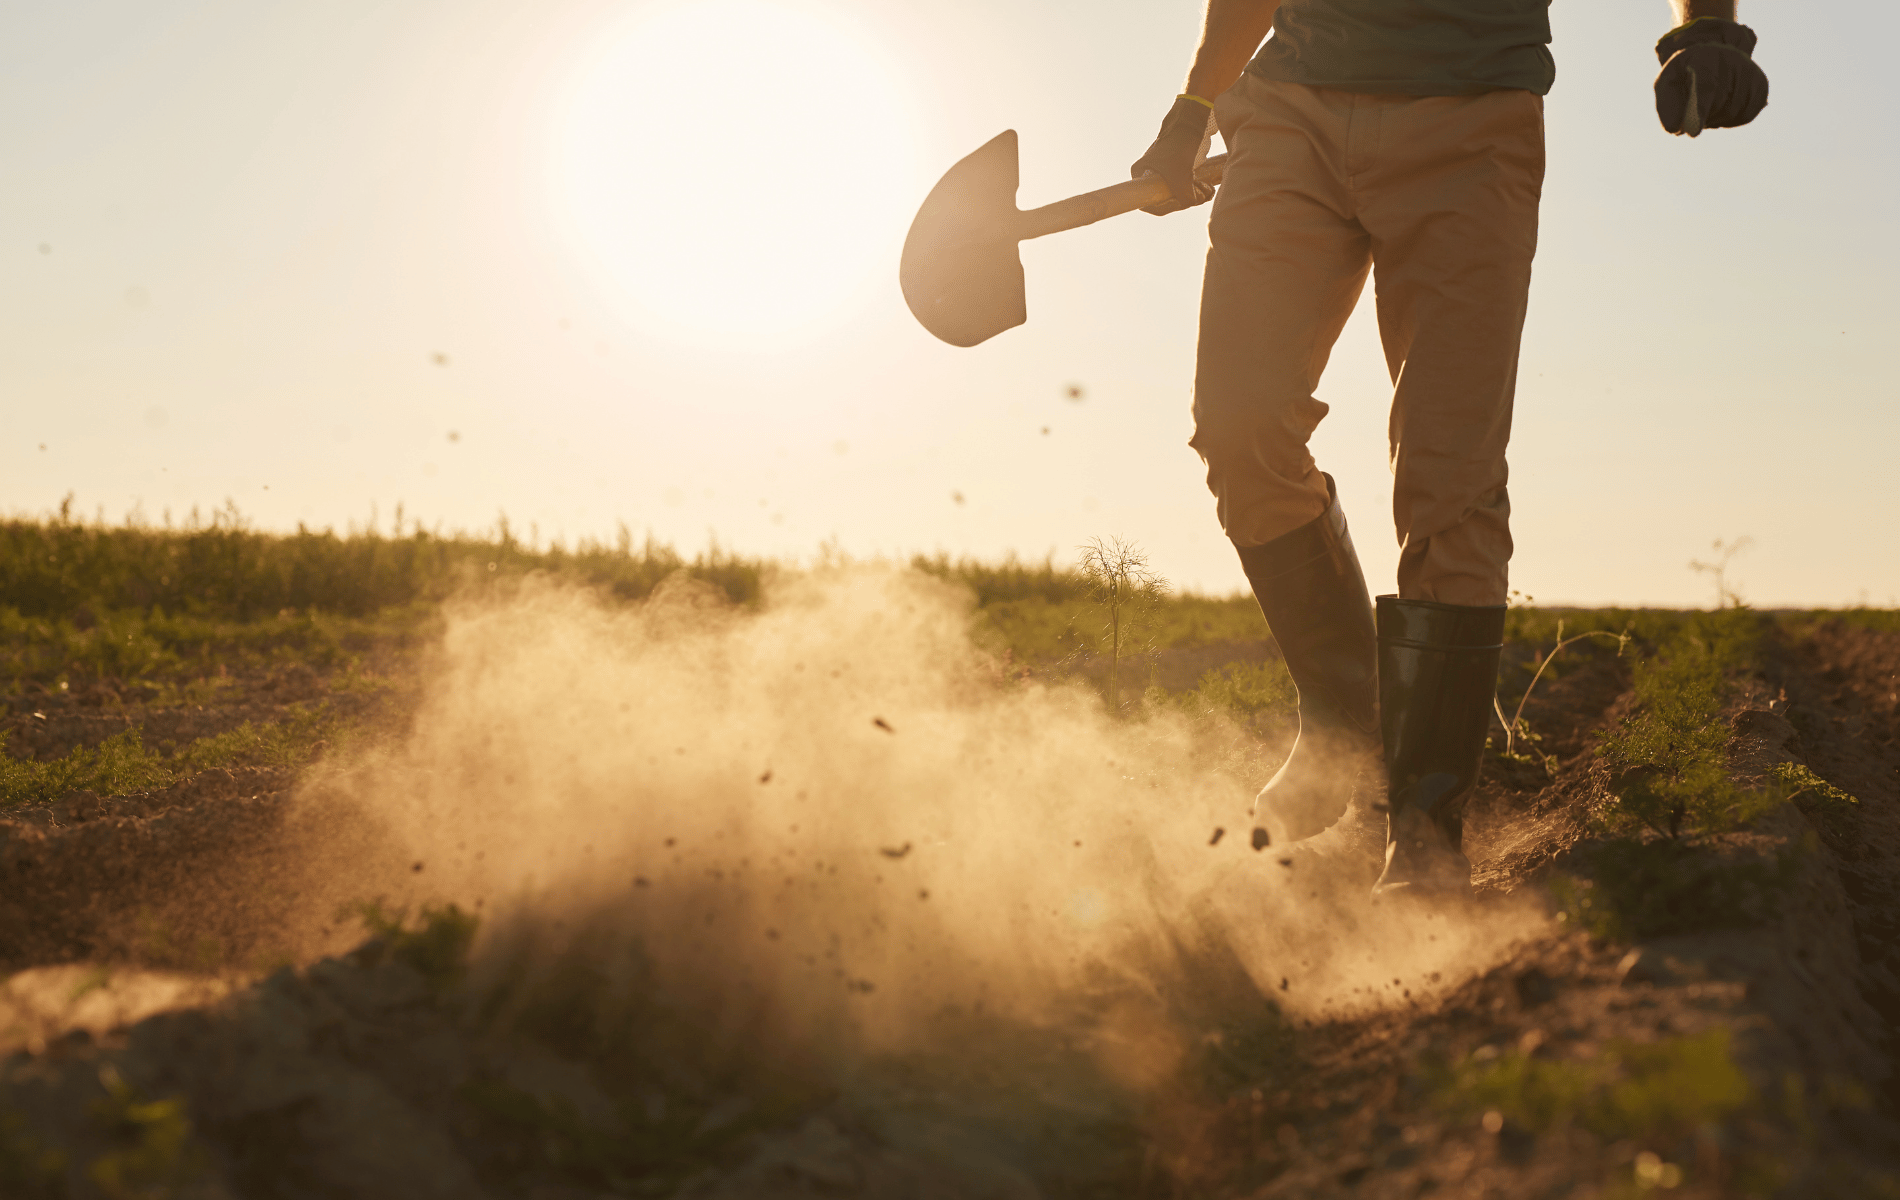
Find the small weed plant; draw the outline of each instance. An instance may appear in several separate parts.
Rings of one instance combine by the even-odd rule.
[[[1634,713],[1602,736],[1599,753],[1612,770],[1611,797],[1595,816],[1600,840],[1585,853],[1590,878],[1559,876],[1550,882],[1559,917],[1603,940],[1640,939],[1707,929],[1745,927],[1763,920],[1774,898],[1791,883],[1804,847],[1786,846],[1770,857],[1713,851],[1717,841],[1785,802],[1794,791],[1777,776],[1758,788],[1736,782],[1728,760],[1730,675],[1751,666],[1757,653],[1758,617],[1744,608],[1694,614],[1651,656],[1634,669]]]
[[[1712,544],[1712,561],[1691,560],[1688,565],[1691,571],[1711,576],[1716,592],[1716,606],[1717,610],[1743,607],[1739,590],[1730,583],[1728,573],[1733,558],[1753,546],[1753,539],[1746,534],[1731,540],[1715,539]]]
[[[1743,826],[1786,799],[1777,789],[1751,790],[1733,783],[1726,753],[1730,732],[1724,714],[1729,692],[1728,673],[1752,662],[1759,630],[1753,614],[1744,609],[1701,614],[1660,655],[1636,666],[1634,685],[1637,712],[1603,736],[1599,752],[1615,771],[1614,799],[1602,815],[1612,828],[1644,827],[1671,841],[1704,839]]]
[[[1529,761],[1532,756],[1518,752],[1519,742],[1533,748],[1541,739],[1531,731],[1523,716],[1524,709],[1537,684],[1560,653],[1570,646],[1597,638],[1616,641],[1618,658],[1622,656],[1631,639],[1628,626],[1620,634],[1602,630],[1589,630],[1564,638],[1565,622],[1559,619],[1554,644],[1549,654],[1542,655],[1537,669],[1519,700],[1512,717],[1506,720],[1499,699],[1494,695],[1494,709],[1506,734],[1504,757],[1516,761]],[[1538,755],[1537,760],[1549,771],[1555,766],[1548,756]]]
[[[1120,712],[1120,666],[1135,645],[1152,612],[1167,593],[1167,581],[1149,570],[1147,557],[1137,546],[1120,538],[1095,539],[1081,547],[1080,570],[1107,616],[1106,629],[1110,662],[1108,696],[1110,711]]]

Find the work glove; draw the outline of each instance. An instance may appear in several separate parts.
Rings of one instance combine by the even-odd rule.
[[[1207,106],[1185,95],[1177,98],[1168,112],[1152,145],[1131,167],[1131,178],[1139,178],[1148,173],[1159,175],[1169,186],[1171,198],[1141,210],[1154,215],[1164,215],[1203,203],[1212,198],[1216,187],[1194,179],[1194,170],[1203,159],[1214,131],[1213,113]]]
[[[1750,56],[1757,43],[1756,34],[1746,25],[1719,18],[1700,18],[1670,31],[1655,45],[1658,58],[1663,65],[1654,85],[1658,117],[1667,133],[1697,136],[1705,129],[1740,126],[1751,122],[1767,104],[1769,85],[1766,75]]]

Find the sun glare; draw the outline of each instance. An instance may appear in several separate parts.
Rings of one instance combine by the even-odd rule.
[[[903,84],[883,50],[841,16],[813,5],[753,0],[703,0],[643,6],[628,22],[605,32],[576,74],[555,134],[554,206],[563,237],[608,301],[642,330],[731,348],[764,348],[804,340],[843,319],[891,274],[916,189]]]

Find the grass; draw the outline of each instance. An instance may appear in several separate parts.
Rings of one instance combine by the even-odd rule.
[[[66,1154],[34,1133],[25,1114],[11,1110],[0,1110],[0,1195],[21,1200],[52,1200],[65,1194]]]
[[[466,972],[469,953],[480,924],[479,918],[452,903],[439,907],[424,906],[413,927],[404,911],[389,913],[378,900],[351,905],[342,915],[355,915],[377,942],[377,953],[414,968],[435,991],[442,991],[460,981]]]
[[[1788,846],[1770,858],[1724,858],[1703,847],[1666,839],[1622,838],[1611,839],[1580,853],[1588,876],[1556,875],[1549,885],[1560,919],[1606,942],[1626,942],[1684,933],[1753,926],[1771,915],[1776,902],[1792,883],[1804,848]]]
[[[172,615],[161,610],[86,610],[81,616],[29,616],[5,601],[10,589],[0,584],[0,677],[54,691],[84,680],[103,680],[134,689],[134,697],[163,702],[162,691],[168,686],[174,689],[212,674],[300,665],[333,670],[353,665],[378,648],[419,644],[433,631],[437,608],[430,602],[387,608],[364,618],[314,610],[274,612],[251,619],[201,614]]]
[[[570,549],[558,541],[543,547],[536,536],[524,541],[505,518],[486,536],[405,528],[400,511],[389,536],[370,528],[340,536],[329,530],[278,534],[255,530],[232,505],[173,528],[134,520],[118,525],[71,519],[69,505],[51,520],[11,519],[0,524],[0,602],[27,617],[70,617],[88,613],[159,612],[252,621],[278,613],[313,611],[355,617],[442,599],[466,587],[541,572],[575,580],[626,599],[642,598],[667,577],[681,570],[717,585],[738,603],[756,600],[765,563],[712,549],[690,561],[649,539],[638,546],[624,525],[612,545],[586,539]]]
[[[1711,1166],[1706,1157],[1683,1153],[1686,1148],[1732,1145],[1735,1140],[1721,1131],[1730,1123],[1764,1112],[1762,1100],[1732,1057],[1728,1029],[1719,1026],[1700,1034],[1647,1043],[1614,1040],[1584,1060],[1552,1058],[1486,1047],[1450,1065],[1428,1066],[1425,1073],[1434,1105],[1457,1120],[1483,1118],[1486,1129],[1497,1131],[1508,1127],[1532,1136],[1580,1129],[1608,1145],[1620,1143],[1637,1148],[1630,1177],[1611,1167],[1604,1177],[1614,1195],[1641,1194],[1694,1181],[1694,1166]],[[1750,1167],[1753,1155],[1730,1152],[1729,1167]],[[1671,1162],[1667,1155],[1698,1162]],[[1635,1190],[1617,1187],[1626,1180]]]
[[[623,528],[612,544],[585,541],[571,547],[522,537],[504,520],[486,534],[426,532],[397,518],[391,531],[268,533],[229,508],[176,525],[76,521],[67,508],[51,519],[0,521],[0,679],[12,680],[16,710],[37,694],[76,697],[109,712],[135,702],[154,707],[213,703],[278,671],[317,671],[336,692],[387,687],[375,664],[427,644],[439,629],[440,600],[459,591],[504,586],[531,573],[556,577],[636,600],[678,571],[714,583],[735,603],[755,603],[774,563],[712,549],[691,559]],[[1660,610],[1537,609],[1526,603],[1510,609],[1501,693],[1520,708],[1505,750],[1535,749],[1536,735],[1522,724],[1521,702],[1541,675],[1556,678],[1633,645],[1643,660],[1636,670],[1638,714],[1606,738],[1601,751],[1617,771],[1616,801],[1606,819],[1675,840],[1735,828],[1789,796],[1836,811],[1840,804],[1801,780],[1775,780],[1769,789],[1743,789],[1730,782],[1723,757],[1726,676],[1751,657],[1763,618],[1740,608],[1702,614]],[[972,628],[980,643],[1016,662],[1062,667],[1130,648],[1142,652],[1265,639],[1268,634],[1252,596],[1155,595],[1141,605],[1132,639],[1101,598],[1101,580],[1053,561],[986,563],[940,555],[913,557],[911,567],[967,587],[976,601]],[[144,748],[133,734],[43,765],[0,757],[0,805],[51,799],[81,788],[111,794],[160,786],[211,765],[301,765],[325,736],[319,710],[277,726],[248,726],[163,755]],[[1192,690],[1161,698],[1197,713],[1223,712],[1240,720],[1292,712],[1296,695],[1278,660],[1257,667],[1234,663],[1205,674]],[[1880,627],[1894,615],[1857,609],[1842,618]],[[1541,647],[1582,637],[1620,646],[1570,645],[1565,654],[1543,653]]]
[[[1636,1197],[1687,1185],[1714,1186],[1726,1195],[1782,1195],[1800,1167],[1809,1195],[1900,1196],[1900,1180],[1821,1156],[1816,1116],[1871,1109],[1871,1097],[1855,1082],[1831,1077],[1812,1084],[1793,1071],[1783,1076],[1780,1087],[1759,1092],[1733,1059],[1728,1028],[1719,1026],[1699,1034],[1650,1042],[1610,1041],[1589,1058],[1563,1059],[1485,1047],[1451,1064],[1427,1063],[1421,1073],[1432,1105],[1456,1121],[1483,1120],[1485,1129],[1535,1135],[1581,1131],[1595,1137],[1606,1151],[1621,1146],[1622,1153],[1603,1153],[1605,1196]]]
[[[1585,644],[1597,639],[1607,639],[1616,641],[1619,658],[1632,637],[1628,631],[1616,634],[1601,630],[1588,630],[1565,638],[1565,623],[1560,618],[1555,632],[1552,649],[1539,657],[1533,647],[1533,659],[1538,664],[1517,703],[1512,716],[1505,719],[1500,697],[1494,693],[1493,707],[1505,731],[1506,743],[1502,753],[1503,757],[1515,761],[1534,761],[1543,766],[1547,773],[1553,770],[1553,757],[1534,750],[1542,737],[1533,731],[1523,717],[1523,712],[1537,684],[1558,660],[1560,655],[1571,646]],[[1521,753],[1517,748],[1521,740],[1534,754]]]
[[[1783,788],[1789,800],[1807,799],[1814,809],[1835,814],[1846,814],[1859,804],[1858,799],[1829,783],[1803,764],[1789,762],[1777,764],[1770,769],[1770,777]]]
[[[111,711],[136,701],[152,707],[213,703],[272,672],[310,670],[326,675],[334,692],[384,687],[375,664],[427,644],[439,629],[439,602],[460,590],[504,586],[531,573],[557,577],[636,600],[680,570],[712,583],[736,603],[754,603],[774,563],[712,549],[691,559],[623,528],[613,543],[543,544],[502,522],[486,534],[426,532],[397,518],[391,531],[268,533],[228,508],[177,526],[76,521],[65,508],[52,519],[0,521],[0,679],[12,680],[16,708],[53,693]],[[1761,619],[1740,609],[1701,615],[1670,611],[1541,609],[1518,604],[1507,618],[1508,657],[1499,691],[1519,702],[1540,673],[1555,678],[1617,651],[1572,645],[1563,656],[1539,653],[1552,640],[1626,637],[1647,660],[1636,670],[1640,717],[1612,734],[1603,749],[1620,771],[1616,818],[1674,836],[1743,823],[1760,807],[1757,797],[1728,784],[1719,756],[1722,675]],[[1266,639],[1268,632],[1251,595],[1169,594],[1142,605],[1132,640],[1100,598],[1100,580],[1054,561],[986,563],[940,555],[912,558],[911,567],[967,587],[975,599],[974,634],[982,644],[1015,662],[1063,666],[1114,653],[1117,638],[1141,652]],[[248,727],[165,756],[125,738],[43,765],[0,759],[0,805],[52,798],[83,787],[108,794],[161,785],[208,765],[302,764],[321,737],[303,716],[282,727]],[[1220,711],[1241,719],[1291,712],[1295,695],[1281,663],[1220,667],[1168,700],[1199,714]],[[1520,721],[1508,750],[1537,739]],[[1870,611],[1850,615],[1866,624],[1884,619]]]
[[[116,796],[162,787],[175,779],[169,763],[144,749],[139,729],[130,729],[107,739],[95,748],[78,747],[64,758],[46,762],[31,762],[0,754],[0,808],[32,803],[52,802],[82,788],[104,796]],[[0,733],[0,752],[5,750],[5,736]]]
[[[307,764],[328,746],[347,741],[356,733],[355,726],[326,705],[294,707],[288,720],[263,724],[247,722],[230,731],[199,738],[171,755],[146,748],[138,726],[109,737],[95,747],[77,747],[62,758],[36,762],[6,755],[6,735],[0,731],[0,809],[26,804],[55,802],[83,789],[105,798],[164,788],[210,768],[252,766],[298,767]]]
[[[734,604],[754,604],[775,564],[712,550],[691,560],[653,542],[544,546],[503,526],[485,536],[421,531],[269,534],[226,511],[176,529],[57,520],[0,522],[0,676],[21,696],[83,693],[99,706],[211,704],[249,694],[274,672],[318,672],[331,694],[381,690],[385,657],[425,646],[440,630],[440,601],[461,591],[503,588],[537,573],[636,601],[679,570],[716,585]],[[1801,850],[1744,858],[1722,852],[1722,838],[1784,800],[1828,820],[1854,813],[1857,801],[1798,764],[1776,768],[1760,787],[1735,783],[1727,761],[1727,713],[1736,676],[1754,668],[1766,617],[1746,611],[1552,610],[1519,605],[1509,612],[1501,716],[1547,679],[1605,664],[1627,644],[1634,651],[1635,710],[1599,743],[1616,785],[1592,843],[1578,850],[1584,874],[1552,883],[1564,918],[1609,941],[1758,922],[1789,884]],[[698,1034],[695,1014],[661,1010],[610,946],[589,952],[583,938],[572,952],[536,945],[471,1002],[469,1018],[499,1037],[525,1038],[665,1097],[610,1087],[614,1114],[587,1121],[568,1104],[480,1075],[455,1096],[459,1113],[511,1171],[619,1191],[634,1179],[676,1181],[729,1155],[736,1140],[821,1105],[824,1093]],[[1532,1133],[1570,1130],[1643,1147],[1636,1183],[1657,1188],[1684,1170],[1662,1158],[1707,1127],[1768,1111],[1734,1065],[1725,1032],[1647,1044],[1611,1043],[1587,1061],[1490,1052],[1433,1069],[1434,1104],[1463,1117],[1490,1114]],[[1088,573],[1044,561],[989,564],[937,556],[910,565],[970,590],[976,637],[1019,663],[1072,665],[1099,656],[1263,640],[1269,635],[1252,596],[1144,596],[1132,630]],[[76,790],[113,796],[166,786],[216,766],[300,767],[357,732],[348,702],[314,702],[180,746],[148,746],[139,727],[42,763],[0,752],[0,806],[57,801]],[[148,1100],[111,1081],[95,1115],[113,1145],[82,1171],[106,1195],[163,1195],[196,1170],[190,1117],[176,1101]],[[373,938],[366,959],[411,965],[441,1002],[460,1002],[478,918],[452,905],[409,912],[365,902],[350,909]],[[1182,1062],[1182,1094],[1226,1094],[1295,1057],[1296,1034],[1270,1007],[1214,1027]],[[1210,669],[1186,692],[1149,694],[1150,704],[1254,726],[1291,715],[1297,695],[1282,661]],[[52,1196],[67,1167],[19,1114],[0,1113],[0,1195]],[[1842,618],[1877,628],[1900,628],[1900,616],[1863,611]],[[752,1098],[750,1111],[720,1115],[734,1093]],[[1257,750],[1259,744],[1211,722],[1224,739]],[[1115,1145],[1142,1154],[1133,1131]]]
[[[1290,716],[1297,710],[1297,689],[1284,662],[1276,658],[1259,664],[1231,663],[1204,673],[1193,690],[1168,698],[1192,714],[1221,712],[1244,720],[1260,714]]]
[[[1103,604],[1085,594],[1056,601],[1036,596],[996,601],[976,609],[976,628],[979,641],[997,652],[1006,650],[1018,661],[1049,663],[1076,660],[1107,652],[1111,635]],[[1232,642],[1257,642],[1267,639],[1267,627],[1252,596],[1217,598],[1187,593],[1168,596],[1144,614],[1145,623],[1139,632],[1141,649],[1158,650]]]
[[[230,507],[175,527],[131,521],[118,525],[72,519],[67,508],[54,518],[0,520],[0,677],[51,689],[89,679],[120,685],[197,678],[218,665],[230,670],[298,663],[329,669],[347,666],[379,647],[426,641],[440,602],[453,594],[507,585],[532,573],[567,580],[627,600],[639,600],[677,571],[710,582],[735,603],[754,604],[776,563],[712,548],[692,558],[622,528],[612,544],[584,540],[572,547],[522,539],[504,518],[488,534],[442,533],[396,524],[397,532],[307,530],[282,535],[253,529],[241,514]],[[1107,650],[1106,617],[1086,573],[1045,561],[985,563],[939,555],[914,557],[911,567],[967,587],[976,599],[979,637],[1022,662],[1050,662]],[[1267,635],[1251,596],[1207,597],[1187,593],[1157,604],[1139,632],[1144,649],[1262,639]]]
[[[1559,918],[1603,941],[1629,941],[1704,930],[1747,927],[1763,920],[1793,879],[1806,846],[1784,846],[1768,857],[1724,844],[1724,836],[1742,829],[1810,786],[1785,773],[1756,788],[1737,782],[1727,754],[1731,733],[1727,713],[1735,677],[1756,667],[1765,619],[1745,608],[1678,614],[1669,623],[1645,622],[1644,640],[1660,637],[1660,644],[1634,667],[1633,713],[1600,737],[1598,753],[1611,769],[1610,797],[1593,816],[1597,839],[1577,851],[1584,873],[1556,875],[1549,884]]]
[[[97,1128],[114,1142],[113,1148],[87,1165],[86,1176],[108,1200],[142,1200],[183,1195],[183,1190],[203,1175],[209,1163],[203,1148],[194,1141],[192,1124],[182,1099],[145,1100],[108,1065],[100,1073],[105,1095],[94,1102],[90,1113]]]
[[[1599,753],[1615,771],[1614,799],[1602,815],[1613,828],[1644,827],[1671,841],[1704,839],[1741,827],[1785,801],[1778,788],[1748,789],[1734,783],[1726,755],[1730,732],[1725,712],[1731,690],[1729,676],[1754,665],[1758,652],[1762,618],[1743,608],[1694,615],[1657,655],[1638,664],[1634,673],[1635,713],[1603,736]]]
[[[1452,1065],[1427,1071],[1437,1105],[1455,1117],[1470,1118],[1492,1111],[1519,1129],[1541,1134],[1566,1127],[1581,1128],[1607,1141],[1629,1140],[1652,1149],[1670,1149],[1684,1137],[1743,1113],[1758,1104],[1752,1087],[1730,1054],[1728,1029],[1717,1027],[1702,1034],[1649,1043],[1611,1042],[1589,1059],[1542,1058],[1514,1051],[1480,1051]]]

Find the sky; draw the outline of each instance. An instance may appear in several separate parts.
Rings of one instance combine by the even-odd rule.
[[[70,493],[77,512],[157,522],[232,504],[258,527],[490,528],[500,515],[545,539],[611,538],[620,524],[676,546],[808,559],[827,546],[858,557],[928,553],[1068,561],[1090,537],[1131,538],[1174,585],[1224,594],[1245,584],[1185,440],[1207,207],[1159,219],[1138,213],[1024,245],[1030,322],[971,350],[939,344],[911,320],[896,286],[897,253],[915,207],[943,169],[1006,127],[1020,131],[1024,208],[1123,179],[1178,90],[1199,29],[1196,2],[969,0],[951,7],[850,0],[349,0],[277,6],[222,0],[68,0],[0,10],[0,512],[44,514]],[[1757,606],[1900,605],[1900,495],[1888,464],[1900,435],[1900,389],[1882,354],[1896,341],[1900,146],[1885,115],[1886,48],[1900,38],[1900,9],[1863,0],[1831,5],[1824,21],[1789,0],[1742,0],[1774,91],[1760,120],[1692,141],[1663,135],[1652,112],[1653,42],[1670,24],[1666,0],[1555,0],[1548,174],[1512,445],[1513,586],[1543,603],[1707,605],[1713,542],[1748,538],[1728,582]],[[1396,558],[1384,431],[1389,393],[1367,292],[1319,389],[1333,410],[1312,441],[1321,466],[1335,475],[1373,591],[1390,591]]]

